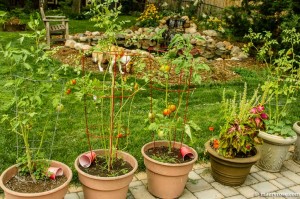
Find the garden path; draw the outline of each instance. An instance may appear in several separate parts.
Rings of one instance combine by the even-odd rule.
[[[271,173],[261,170],[257,166],[253,166],[248,177],[243,185],[234,187],[225,186],[215,181],[212,177],[210,169],[210,163],[200,164],[196,164],[193,169],[189,174],[189,179],[183,194],[179,199],[217,199],[221,198],[234,199],[256,199],[269,198],[284,199],[282,198],[296,199],[300,199],[300,165],[289,159],[290,160],[285,161],[284,165],[280,172],[276,173]],[[135,176],[129,187],[127,199],[157,199],[153,196],[147,191],[147,177],[145,172],[138,172]],[[81,187],[71,186],[68,193],[64,199],[84,199],[82,189]],[[273,194],[273,197],[269,197],[265,194],[268,193]]]

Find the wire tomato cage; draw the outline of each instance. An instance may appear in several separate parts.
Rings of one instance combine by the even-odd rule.
[[[81,90],[88,89],[89,92],[87,92],[83,95],[85,127],[85,131],[88,143],[89,149],[92,153],[92,144],[91,139],[100,139],[103,148],[108,149],[110,156],[117,156],[117,150],[120,150],[120,144],[126,144],[122,151],[127,147],[130,134],[130,121],[131,113],[133,110],[134,99],[136,95],[147,83],[141,84],[141,79],[148,75],[146,73],[154,62],[150,53],[142,51],[131,51],[125,52],[129,59],[122,62],[122,56],[124,56],[124,52],[121,53],[117,51],[108,51],[106,52],[97,52],[98,54],[103,53],[101,58],[106,57],[108,63],[106,69],[99,73],[87,74],[86,63],[87,57],[82,56],[81,60],[82,72],[82,78],[84,82],[82,85]],[[103,63],[101,67],[105,68]],[[96,79],[91,79],[92,77]]]
[[[159,132],[161,126],[166,129],[166,125],[161,123],[167,122],[167,124],[169,119],[174,122],[179,121],[182,128],[178,129],[178,125],[168,126],[170,132],[166,136],[170,144],[174,149],[175,143],[179,138],[180,143],[181,143],[180,147],[181,149],[185,133],[185,126],[188,122],[188,116],[189,98],[191,94],[195,89],[192,83],[192,79],[194,71],[192,67],[179,70],[175,68],[178,67],[171,63],[167,63],[167,64],[160,66],[160,70],[156,70],[153,68],[150,69],[150,80],[149,84],[150,94],[150,106],[149,121],[150,123],[157,122],[155,114],[158,112],[162,113],[163,117],[159,122],[158,120],[159,126],[156,130],[152,130],[152,139],[155,149],[155,142],[157,138],[155,135],[156,131]],[[162,91],[164,94],[164,102],[157,106],[157,100],[153,97],[156,95],[161,96]],[[169,112],[167,111],[170,109],[176,109]],[[183,120],[179,120],[180,117]],[[169,124],[173,124],[172,122]]]

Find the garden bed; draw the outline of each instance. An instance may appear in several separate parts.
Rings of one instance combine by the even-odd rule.
[[[244,68],[252,70],[255,70],[263,67],[263,65],[258,63],[254,58],[248,58],[242,61],[236,60],[208,60],[204,61],[210,66],[210,71],[202,72],[202,81],[214,81],[221,82],[233,80],[239,78],[239,74],[235,73],[234,70],[236,68]],[[82,56],[78,50],[61,46],[63,47],[58,47],[53,56],[56,59],[60,61],[64,64],[67,64],[71,66],[78,66],[80,60]],[[97,64],[92,61],[92,57],[86,57],[85,62],[85,69],[95,72],[99,71]]]

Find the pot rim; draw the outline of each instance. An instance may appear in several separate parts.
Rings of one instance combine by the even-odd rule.
[[[225,161],[236,163],[245,163],[256,162],[260,159],[261,155],[260,151],[255,147],[256,151],[256,154],[254,156],[243,158],[237,158],[239,157],[231,158],[227,158],[217,153],[210,145],[210,141],[209,140],[205,143],[205,147],[208,153],[212,155],[217,158],[221,159]]]
[[[78,173],[92,179],[99,180],[103,180],[112,181],[118,179],[127,177],[134,174],[134,173],[137,169],[138,168],[138,164],[136,158],[130,154],[126,152],[118,150],[117,153],[120,153],[128,156],[132,159],[133,159],[134,164],[130,166],[133,166],[133,169],[129,172],[123,175],[111,177],[105,177],[95,176],[87,173],[83,171],[79,168],[79,157],[82,155],[90,151],[88,151],[81,154],[77,157],[74,163],[75,169],[76,169]],[[107,149],[95,149],[97,150],[92,150],[96,153],[102,151],[107,151]]]
[[[296,133],[295,133],[292,131],[294,134],[292,137],[286,137],[286,138],[281,136],[270,134],[266,132],[262,131],[259,131],[259,132],[258,136],[265,140],[269,142],[271,142],[275,143],[279,145],[288,145],[292,144],[296,141],[297,137]]]
[[[182,143],[182,145],[182,146],[187,147],[191,149],[194,155],[194,159],[190,160],[192,161],[181,163],[164,163],[153,159],[148,156],[145,152],[145,148],[148,146],[153,144],[154,142],[152,141],[147,143],[142,147],[141,152],[144,158],[146,158],[148,160],[157,164],[163,165],[171,167],[175,167],[189,165],[193,163],[198,160],[198,153],[191,147],[187,145]],[[155,143],[166,143],[170,141],[165,140],[161,140],[159,141],[155,141]],[[180,142],[174,142],[177,144],[181,144]]]
[[[64,188],[69,184],[72,179],[73,174],[72,171],[69,166],[61,162],[53,160],[48,160],[51,162],[63,165],[66,169],[67,173],[71,174],[70,175],[67,179],[67,181],[58,187],[55,188],[48,191],[41,192],[37,193],[27,193],[17,192],[12,190],[8,188],[4,185],[3,180],[4,174],[5,174],[10,170],[18,166],[15,164],[6,169],[1,175],[0,178],[0,186],[3,190],[3,191],[8,193],[12,195],[26,197],[34,197],[46,195],[56,192]]]
[[[300,121],[296,121],[298,122],[295,122],[293,126],[293,130],[294,130],[296,134],[300,135]]]

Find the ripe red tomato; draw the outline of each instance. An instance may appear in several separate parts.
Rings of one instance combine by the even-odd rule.
[[[66,93],[68,96],[71,92],[71,89],[69,87],[66,91]]]
[[[176,106],[173,104],[172,104],[168,106],[168,109],[172,110],[170,111],[173,112],[176,110]]]
[[[76,79],[72,79],[71,82],[72,85],[75,85],[76,83]]]
[[[171,110],[167,108],[165,110],[164,108],[163,115],[165,116],[169,116],[171,114]]]

